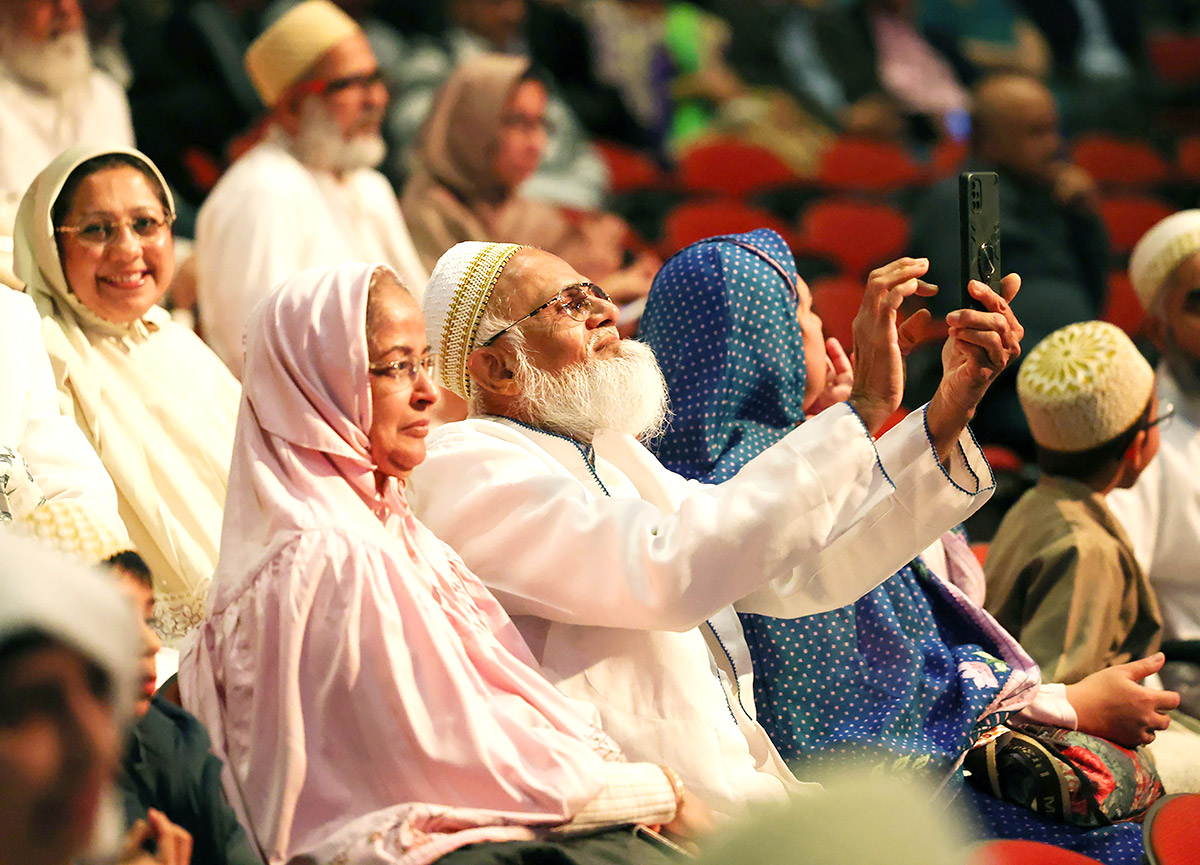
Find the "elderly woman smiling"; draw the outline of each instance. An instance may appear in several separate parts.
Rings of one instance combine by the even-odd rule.
[[[19,206],[14,234],[15,268],[42,316],[42,337],[49,354],[64,413],[75,418],[116,484],[120,514],[133,542],[153,571],[160,632],[169,640],[179,638],[203,618],[207,589],[215,565],[239,388],[218,358],[190,331],[174,322],[157,304],[174,277],[173,200],[157,168],[140,152],[122,149],[72,148],[55,159],[34,181]]]

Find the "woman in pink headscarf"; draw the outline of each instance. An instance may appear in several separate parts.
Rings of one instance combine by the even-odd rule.
[[[356,264],[301,273],[279,286],[258,309],[247,330],[245,374],[217,572],[211,593],[209,617],[185,649],[179,673],[184,702],[211,730],[214,748],[226,762],[226,790],[269,864],[309,855],[317,861],[426,863],[478,841],[557,846],[572,861],[665,862],[659,849],[626,828],[580,838],[571,831],[655,823],[686,836],[704,822],[670,770],[626,762],[596,724],[594,710],[561,695],[541,675],[505,612],[456,555],[413,518],[404,497],[404,482],[424,455],[430,408],[437,399],[419,306],[387,268]],[[492,862],[492,844],[452,853],[446,863]]]

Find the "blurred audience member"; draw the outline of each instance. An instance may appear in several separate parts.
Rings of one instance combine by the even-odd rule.
[[[1066,324],[1098,318],[1106,293],[1108,262],[1107,237],[1097,211],[1097,192],[1089,175],[1064,158],[1055,100],[1046,85],[1026,75],[999,72],[982,80],[974,89],[970,168],[1000,173],[1001,249],[1003,270],[1021,273],[1024,287],[1013,306],[1025,329],[1023,345],[1026,352],[1054,330]],[[948,178],[932,188],[915,210],[910,245],[914,253],[930,258],[929,279],[940,286],[958,286],[961,280],[959,264],[958,178]],[[1015,368],[1008,371],[982,402],[972,426],[983,442],[1008,446],[1027,459],[1033,458],[1033,442],[1017,399]],[[908,403],[918,404],[928,397],[941,364],[935,346],[915,361]],[[960,305],[960,294],[951,287],[928,299],[928,306],[935,317],[943,317]]]
[[[689,147],[713,136],[740,138],[776,152],[801,177],[815,173],[820,155],[831,139],[827,126],[804,110],[778,86],[749,88],[725,59],[733,31],[724,20],[693,3],[664,0],[589,0],[582,9],[597,49],[600,78],[618,87],[664,155],[679,157]]]
[[[10,235],[17,203],[37,173],[67,146],[82,144],[133,146],[134,137],[126,95],[111,77],[93,68],[79,0],[3,0],[0,4],[0,235]]]
[[[439,39],[427,39],[415,46],[401,69],[398,95],[387,120],[388,134],[396,151],[390,161],[393,178],[404,179],[412,172],[419,157],[421,126],[436,109],[436,95],[444,83],[463,63],[485,53],[493,52],[531,59],[526,37],[526,0],[449,0],[446,5],[449,26]],[[589,143],[588,134],[569,105],[560,98],[552,81],[547,80],[547,115],[545,156],[537,171],[526,181],[524,195],[556,204],[588,209],[599,207],[604,201],[608,186],[607,168]],[[572,57],[575,67],[585,62],[586,56]]]
[[[106,563],[131,603],[140,623],[142,643],[134,708],[135,722],[121,758],[117,787],[122,796],[128,825],[148,820],[151,809],[160,812],[192,837],[194,862],[212,865],[262,865],[224,794],[221,778],[222,763],[210,753],[208,733],[195,717],[155,692],[157,676],[156,655],[162,644],[154,630],[155,604],[150,571],[137,553],[127,549],[108,558]]]
[[[1162,633],[1159,606],[1127,536],[1106,505],[1106,495],[1118,488],[1129,488],[1158,452],[1159,425],[1167,416],[1155,395],[1153,371],[1126,335],[1114,325],[1094,321],[1069,325],[1052,333],[1029,354],[1019,372],[1018,394],[1037,444],[1041,480],[1007,513],[990,545],[986,563],[987,586],[986,607],[1008,631],[1016,635],[1050,681],[1073,683],[1103,668],[1146,657],[1158,649]]]
[[[871,69],[854,69],[851,64],[843,65],[837,55],[838,46],[836,13],[822,11],[828,4],[823,0],[769,0],[751,5],[737,0],[718,0],[714,8],[728,21],[738,22],[732,29],[727,59],[749,86],[781,86],[807,110],[834,129],[847,134],[888,139],[900,138],[908,131],[900,105],[885,92]],[[834,73],[836,69],[863,75],[861,80],[850,80]]]
[[[1136,245],[1130,260],[1130,277],[1145,310],[1149,335],[1162,357],[1156,373],[1160,415],[1173,405],[1176,417],[1160,427],[1160,453],[1129,490],[1113,490],[1108,502],[1127,532],[1138,559],[1159,598],[1166,641],[1200,641],[1200,585],[1197,581],[1196,565],[1200,560],[1200,210],[1189,210],[1172,215],[1154,226]],[[1184,711],[1200,718],[1200,656],[1192,649],[1193,663],[1169,663],[1163,670],[1163,682],[1182,693]]]
[[[124,40],[135,76],[129,95],[140,148],[158,164],[175,192],[181,197],[191,218],[233,156],[236,140],[251,128],[262,112],[262,104],[240,61],[252,38],[261,30],[264,0],[189,0],[160,5],[153,0],[122,0],[128,32]]]
[[[858,111],[878,110],[880,97],[893,102],[906,118],[910,136],[931,141],[947,131],[958,132],[968,110],[968,96],[956,67],[964,63],[949,44],[932,45],[918,27],[918,6],[915,0],[855,0],[848,4],[828,4],[816,14],[813,23],[815,37],[825,63],[840,85],[840,92],[848,106],[862,105]]]
[[[62,411],[78,423],[116,485],[119,512],[132,540],[155,574],[157,626],[167,640],[177,640],[204,617],[207,590],[215,563],[237,402],[237,383],[216,356],[194,334],[157,305],[172,279],[175,267],[171,226],[174,214],[173,199],[157,169],[138,151],[78,146],[63,153],[37,176],[20,204],[16,229],[16,267],[42,317],[41,334],[50,359]]]
[[[627,225],[615,215],[599,212],[575,213],[526,197],[521,183],[535,172],[548,142],[546,112],[548,97],[546,86],[529,72],[529,60],[489,53],[462,63],[441,89],[433,111],[423,127],[417,169],[404,188],[403,209],[424,265],[431,268],[445,251],[463,240],[487,240],[536,246],[560,256],[591,279],[602,283],[614,299],[623,304],[645,296],[659,261],[647,253],[625,267]]]
[[[597,73],[596,49],[576,3],[559,0],[528,0],[525,34],[531,56],[537,68],[546,70],[553,79],[554,90],[559,93],[592,136],[600,139],[622,142],[634,147],[649,150],[654,148],[655,142],[635,120],[618,89],[602,80]]]
[[[120,841],[120,811],[113,789],[121,731],[132,709],[138,641],[131,610],[117,589],[94,573],[48,553],[31,542],[0,534],[0,865],[68,865],[89,851],[94,854],[115,854]],[[187,865],[187,860],[170,859],[171,865]]]
[[[419,291],[427,277],[408,234],[393,189],[375,167],[386,153],[380,130],[388,95],[366,36],[354,20],[328,0],[307,0],[288,11],[255,40],[246,53],[245,65],[271,115],[266,136],[231,167],[202,206],[196,227],[197,290],[201,325],[207,342],[237,376],[242,370],[242,333],[251,309],[283,278],[305,268],[354,260],[383,260],[398,271],[406,284]]]
[[[632,828],[647,823],[686,837],[703,829],[708,814],[669,768],[627,761],[598,725],[594,709],[564,696],[543,678],[509,617],[457,555],[414,518],[406,499],[406,479],[424,457],[430,409],[438,398],[420,307],[387,267],[357,263],[305,271],[284,281],[257,309],[247,329],[247,367],[212,614],[181,659],[180,682],[184,702],[206,722],[228,766],[226,786],[271,865],[300,861],[393,863],[514,862],[669,864],[676,859]]]
[[[75,421],[60,412],[54,376],[41,336],[41,324],[36,308],[28,296],[0,287],[0,320],[5,323],[6,337],[0,341],[0,468],[0,525],[7,524],[87,563],[94,563],[131,545],[118,513],[117,499],[111,478]]]
[[[1145,116],[1144,105],[1139,106],[1139,74],[1144,64],[1145,50],[1145,3],[1140,0],[1060,0],[1056,2],[1041,0],[1014,0],[1044,35],[1054,59],[1056,91],[1062,99],[1067,128],[1073,132],[1094,127],[1115,128],[1133,133],[1142,131],[1139,122]]]
[[[933,40],[954,45],[962,58],[970,64],[973,72],[1014,71],[1045,79],[1051,71],[1052,57],[1042,32],[1025,16],[1015,0],[921,0],[919,5],[922,30]]]

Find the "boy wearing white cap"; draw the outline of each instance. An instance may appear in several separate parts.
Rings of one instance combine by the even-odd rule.
[[[1124,531],[1105,503],[1108,492],[1132,485],[1153,458],[1159,444],[1158,424],[1168,416],[1159,410],[1152,369],[1126,335],[1112,324],[1094,321],[1070,325],[1052,333],[1027,356],[1018,377],[1018,394],[1036,444],[1043,477],[1010,509],[991,544],[987,559],[987,610],[1024,645],[1049,680],[1073,683],[1096,671],[1141,658],[1158,650],[1161,628],[1158,604]]]
[[[1159,456],[1130,489],[1114,491],[1109,504],[1127,532],[1139,562],[1157,593],[1163,614],[1163,641],[1200,641],[1200,576],[1196,570],[1200,556],[1200,209],[1174,213],[1151,228],[1136,245],[1130,259],[1130,278],[1147,316],[1147,334],[1163,356],[1156,373],[1160,405],[1174,404],[1177,416],[1162,432]],[[1183,710],[1200,717],[1200,665],[1168,662],[1163,671],[1163,682],[1181,692]]]
[[[282,279],[304,269],[353,261],[381,261],[393,268],[418,298],[428,276],[415,251],[391,185],[375,168],[386,155],[380,129],[389,97],[372,50],[360,26],[329,0],[304,0],[279,18],[251,44],[245,55],[246,70],[270,114],[266,137],[231,166],[199,211],[196,236],[197,292],[205,339],[236,375],[241,376],[243,329],[251,309]]]

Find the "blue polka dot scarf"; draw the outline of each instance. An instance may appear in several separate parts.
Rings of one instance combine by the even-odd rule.
[[[793,621],[745,614],[740,617],[752,656],[758,719],[802,779],[849,756],[891,769],[925,770],[939,778],[950,772],[979,733],[1004,719],[1031,666],[1013,672],[998,656],[1011,657],[996,641],[978,609],[941,583],[918,558],[850,607]],[[641,323],[640,336],[655,350],[670,388],[674,416],[669,430],[655,445],[661,462],[685,476],[715,483],[731,478],[741,466],[803,421],[804,349],[796,317],[796,269],[786,242],[771,230],[757,230],[746,234],[718,237],[689,246],[666,262],[655,279]],[[1140,826],[1128,824],[1092,830],[1046,821],[1022,808],[967,789],[963,791],[985,837],[1036,839],[1081,852],[1111,865],[1137,865],[1141,860]]]
[[[995,711],[994,700],[1011,671],[989,637],[918,559],[850,607],[793,621],[745,614],[741,620],[753,658],[757,715],[781,752],[804,778],[823,765],[850,756],[890,766],[950,771],[981,729],[994,725],[1005,713]],[[796,268],[788,246],[777,233],[763,229],[740,235],[713,238],[687,247],[666,262],[652,285],[639,336],[654,349],[669,385],[674,415],[669,429],[654,446],[662,463],[685,476],[715,483],[731,478],[741,466],[803,421],[804,350],[797,320]]]

